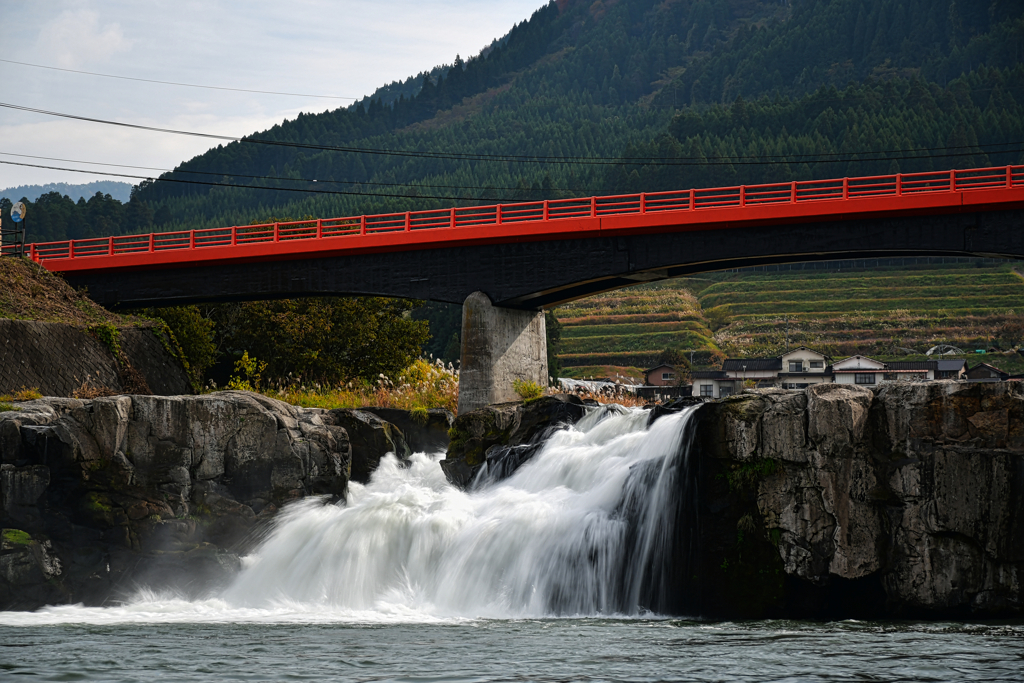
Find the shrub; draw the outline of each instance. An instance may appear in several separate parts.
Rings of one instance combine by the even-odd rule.
[[[530,400],[538,398],[544,394],[544,388],[535,382],[528,380],[517,379],[513,381],[513,390],[524,400]]]
[[[37,387],[27,388],[23,386],[20,390],[14,393],[13,400],[20,402],[40,399],[43,397]]]
[[[119,358],[121,353],[120,340],[120,330],[110,323],[101,323],[89,326],[88,331],[99,341],[104,344],[115,358]]]
[[[268,364],[255,358],[249,356],[248,351],[244,351],[242,357],[235,364],[235,371],[237,374],[231,377],[227,388],[235,390],[259,391],[262,379],[262,374],[266,369]]]

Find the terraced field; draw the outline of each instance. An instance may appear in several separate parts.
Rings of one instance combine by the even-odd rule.
[[[563,326],[561,360],[568,376],[638,375],[638,369],[652,366],[663,349],[671,347],[694,353],[695,365],[703,365],[725,354],[732,357],[774,356],[789,346],[807,345],[838,358],[858,353],[888,359],[923,352],[938,343],[948,343],[966,350],[1004,348],[1021,344],[1017,330],[1024,329],[1024,270],[1020,264],[981,261],[939,264],[922,259],[915,264],[856,270],[836,267],[835,271],[727,272],[643,285],[591,297],[559,308],[555,312]],[[1009,371],[1019,363],[1019,356],[1000,361],[987,359]]]

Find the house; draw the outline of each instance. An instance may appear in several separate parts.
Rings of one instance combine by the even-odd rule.
[[[677,386],[680,382],[680,374],[675,367],[667,364],[663,364],[644,371],[644,385],[657,387],[672,386]]]
[[[949,379],[958,380],[964,378],[966,371],[966,361],[961,359],[959,360],[938,360],[937,363],[936,379]]]
[[[812,384],[832,382],[827,363],[827,356],[802,346],[778,357],[772,358],[757,358],[725,359],[721,370],[709,371],[698,371],[691,373],[694,396],[720,398],[740,392],[747,381],[755,381],[758,387],[776,386],[781,382],[783,388],[803,389]]]
[[[736,391],[735,382],[724,371],[718,370],[709,371],[691,371],[691,378],[693,382],[691,395],[709,398],[719,398],[730,395]]]
[[[791,389],[804,389],[813,384],[831,383],[833,379],[831,368],[828,364],[828,357],[811,349],[801,346],[780,356],[781,370],[777,376],[782,388]]]
[[[900,361],[884,362],[858,355],[834,363],[831,369],[837,384],[854,384],[864,386],[876,386],[884,382],[915,381],[929,381],[937,378],[939,361]],[[952,366],[947,372],[954,372]]]
[[[882,380],[889,381],[919,381],[936,379],[938,361],[894,361],[885,363],[885,373]]]
[[[965,374],[967,381],[978,382],[992,382],[1005,381],[1009,378],[1009,374],[993,366],[986,363],[980,363],[966,370]]]
[[[876,386],[882,382],[885,369],[885,363],[859,355],[855,355],[833,364],[832,368],[835,384],[854,384],[864,386]]]

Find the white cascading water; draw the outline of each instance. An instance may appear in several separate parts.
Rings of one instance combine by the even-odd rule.
[[[232,585],[215,597],[194,601],[144,591],[120,608],[52,607],[33,613],[5,613],[5,624],[244,621],[249,622],[423,622],[469,618],[626,615],[657,611],[672,587],[667,584],[670,556],[687,536],[677,528],[680,504],[693,497],[686,469],[693,429],[687,428],[697,407],[661,417],[648,429],[649,412],[615,406],[592,410],[574,427],[555,432],[529,460],[502,481],[483,482],[470,493],[449,485],[438,464],[443,455],[413,454],[411,465],[403,468],[393,456],[385,457],[367,485],[351,484],[347,505],[330,505],[311,498],[284,508],[267,539],[244,561],[244,569]]]
[[[556,432],[528,462],[506,479],[466,493],[448,484],[435,459],[416,454],[410,468],[400,468],[394,457],[385,458],[367,486],[352,484],[347,507],[306,502],[288,509],[236,581],[221,597],[229,604],[249,608],[302,604],[338,611],[412,611],[439,617],[508,617],[637,613],[643,606],[641,592],[656,574],[670,543],[675,478],[667,475],[689,454],[683,434],[695,408],[663,417],[647,429],[648,411],[603,409],[592,411],[573,428]]]

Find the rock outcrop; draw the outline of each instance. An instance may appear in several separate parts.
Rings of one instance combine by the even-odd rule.
[[[484,468],[488,469],[490,478],[500,479],[506,477],[532,456],[548,436],[555,430],[576,422],[586,413],[587,408],[579,397],[569,394],[560,394],[523,402],[512,402],[493,405],[458,416],[455,420],[450,433],[451,439],[445,459],[439,463],[449,481],[460,488],[469,488]]]
[[[701,483],[706,527],[702,530],[704,590],[708,596],[703,611],[730,615],[855,616],[1019,615],[1024,609],[1024,388],[1020,383],[973,384],[945,382],[893,383],[874,391],[853,386],[819,385],[800,393],[771,390],[747,393],[705,406],[697,435],[705,467]]]
[[[299,408],[251,392],[221,392],[193,397],[120,396],[90,400],[50,398],[18,404],[18,409],[0,414],[0,609],[32,609],[48,603],[81,602],[96,604],[121,597],[141,585],[171,588],[192,596],[228,581],[239,568],[239,558],[257,538],[261,523],[270,519],[282,504],[306,495],[345,496],[354,458],[373,470],[384,453],[405,447],[400,429],[372,415],[362,414],[379,431],[392,435],[378,444],[359,431],[360,442],[350,438],[336,412]]]

